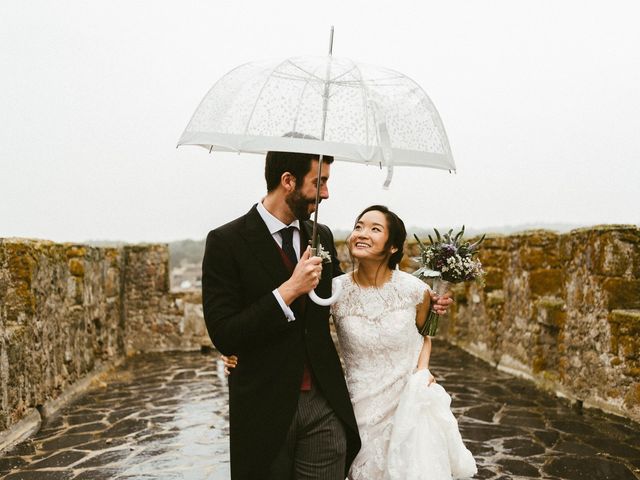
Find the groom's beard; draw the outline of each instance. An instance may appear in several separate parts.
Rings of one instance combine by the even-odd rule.
[[[298,220],[303,221],[310,219],[311,214],[315,209],[310,207],[311,205],[315,205],[315,198],[308,198],[302,195],[299,190],[296,189],[286,197],[285,201],[294,215]]]

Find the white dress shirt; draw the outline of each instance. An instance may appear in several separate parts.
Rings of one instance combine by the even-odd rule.
[[[257,211],[266,225],[270,233],[281,249],[283,242],[280,231],[285,228],[290,227],[296,227],[293,232],[293,245],[297,258],[300,259],[300,222],[296,219],[288,225],[285,224],[269,212],[260,201],[257,205]],[[279,304],[288,321],[295,321],[295,316],[292,310],[285,302],[276,288],[272,292]]]

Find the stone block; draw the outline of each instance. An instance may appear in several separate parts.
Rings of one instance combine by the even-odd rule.
[[[66,256],[69,258],[80,257],[85,257],[87,254],[87,247],[83,245],[69,245],[67,248],[66,252]]]
[[[640,407],[640,382],[634,382],[629,388],[626,393],[624,397],[624,403],[627,408],[631,409]]]
[[[495,307],[504,304],[505,300],[504,291],[502,290],[493,290],[486,295],[486,300],[485,302],[487,307]]]
[[[73,257],[69,260],[68,264],[70,273],[75,276],[83,276],[85,273],[85,268],[83,259]]]
[[[604,280],[602,284],[602,288],[606,297],[606,303],[609,310],[620,309],[640,309],[640,280],[636,279],[631,279],[612,277]]]
[[[562,296],[563,286],[563,272],[558,269],[545,269],[530,271],[529,280],[529,285],[532,296]]]
[[[519,254],[521,267],[526,270],[533,270],[541,268],[558,268],[561,266],[560,257],[560,237],[555,233],[543,230],[537,230],[535,231],[525,232],[515,236],[520,244]]]
[[[624,375],[635,378],[640,378],[640,367],[629,367],[623,371]]]
[[[613,326],[615,325],[620,335],[640,335],[640,310],[612,310],[608,316],[608,320]]]
[[[595,257],[595,263],[594,268],[596,274],[615,277],[618,276],[624,276],[627,271],[633,269],[634,261],[638,261],[635,257],[638,255],[634,250],[634,246],[612,239],[608,239],[611,241],[602,241],[599,247],[597,255]]]
[[[539,299],[535,302],[535,306],[537,315],[537,321],[542,324],[551,327],[559,329],[564,327],[567,317],[564,300],[556,297],[544,297]]]
[[[619,349],[619,353],[627,360],[636,360],[640,359],[640,337],[634,336],[620,336],[618,339]]]
[[[504,250],[500,247],[492,247],[487,245],[487,240],[485,240],[481,246],[478,255],[478,257],[484,267],[492,267],[500,269],[505,268],[507,264],[507,253],[509,252]]]
[[[489,292],[494,290],[503,289],[504,277],[504,271],[500,268],[485,266],[484,268],[485,272],[484,281],[484,289]]]

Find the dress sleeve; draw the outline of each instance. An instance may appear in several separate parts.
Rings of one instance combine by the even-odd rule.
[[[432,290],[425,282],[412,275],[402,271],[402,287],[403,295],[410,301],[412,305],[417,305],[423,302],[425,292]]]

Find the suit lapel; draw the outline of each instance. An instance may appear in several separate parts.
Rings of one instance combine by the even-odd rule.
[[[245,215],[245,231],[241,233],[246,240],[249,246],[247,257],[255,260],[257,265],[261,266],[269,275],[278,286],[288,279],[290,275],[285,266],[272,236],[257,210],[256,205]]]

